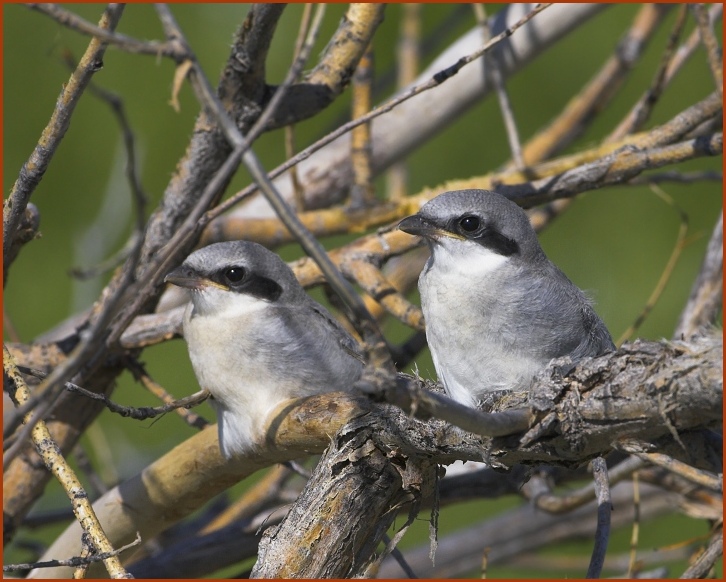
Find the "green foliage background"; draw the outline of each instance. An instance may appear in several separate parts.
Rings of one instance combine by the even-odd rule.
[[[67,272],[73,265],[89,266],[114,253],[123,243],[130,229],[130,197],[122,169],[125,157],[118,127],[107,105],[87,93],[79,104],[65,138],[32,200],[40,209],[42,238],[27,245],[10,271],[4,301],[5,312],[23,341],[30,341],[70,315],[90,305],[108,276],[88,282],[72,281]],[[679,226],[679,215],[644,187],[607,188],[584,195],[540,237],[547,254],[581,287],[588,290],[615,338],[637,317],[672,252]],[[4,140],[3,183],[6,194],[37,140],[70,73],[60,58],[65,49],[79,59],[89,40],[20,5],[3,5],[4,31]],[[121,95],[136,136],[143,184],[154,208],[187,144],[199,106],[188,87],[182,89],[180,114],[168,105],[174,68],[171,61],[127,54],[111,47],[94,82]],[[521,135],[524,140],[548,123],[611,54],[639,6],[617,4],[598,14],[507,82]],[[476,106],[409,157],[410,193],[451,179],[483,174],[508,161],[508,147],[496,99],[490,98]],[[637,335],[650,339],[669,338],[685,303],[722,203],[720,182],[689,185],[666,184],[664,188],[689,216],[690,240],[660,301]],[[110,479],[129,477],[193,432],[173,415],[141,423],[103,414],[84,440]],[[246,15],[246,4],[183,4],[171,8],[208,75],[214,84],[228,55],[233,32]],[[616,124],[651,82],[674,19],[672,11],[614,102],[569,151],[589,146]],[[701,47],[657,105],[649,126],[661,123],[713,91],[714,85]],[[183,342],[176,341],[146,350],[142,356],[154,378],[179,397],[197,390]],[[269,56],[268,81],[280,82],[289,65],[302,7],[294,4],[285,10]],[[377,76],[393,68],[401,7],[390,5],[374,42]],[[300,149],[326,133],[348,113],[348,91],[324,113],[297,126],[297,144]],[[135,4],[127,6],[118,31],[140,38],[163,38],[152,5]],[[268,170],[285,160],[281,130],[261,137],[255,149]],[[155,403],[128,375],[121,378],[113,399],[125,404],[144,405]],[[424,35],[431,33],[459,6],[431,4],[423,8]],[[475,23],[472,13],[436,36],[429,59]],[[314,57],[320,53],[346,7],[330,4]],[[480,512],[487,503],[478,503],[476,511],[460,508],[442,515],[442,529]],[[94,23],[98,21],[102,5],[64,5]],[[720,169],[721,159],[707,158],[684,164],[681,170]],[[426,353],[416,362],[423,376],[434,374],[430,359]],[[64,506],[60,491],[40,502],[43,507]],[[234,192],[250,182],[245,172],[240,170],[229,191]],[[678,534],[653,538],[652,544],[676,542],[684,533],[680,525]],[[389,325],[389,331],[402,339],[406,334],[400,325]],[[301,255],[296,247],[285,248],[285,259]],[[98,228],[98,215],[105,212],[105,222]],[[213,412],[203,407],[202,413],[213,420]],[[691,527],[692,521],[670,517]],[[486,6],[491,15],[499,6]]]

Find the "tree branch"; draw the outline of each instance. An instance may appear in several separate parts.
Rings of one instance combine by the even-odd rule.
[[[284,404],[269,418],[266,441],[256,453],[232,463],[224,462],[219,451],[215,427],[210,427],[188,439],[133,478],[108,492],[94,504],[113,544],[127,543],[138,530],[146,539],[190,513],[218,493],[261,468],[324,450],[335,432],[334,448],[351,446],[358,451],[374,451],[371,459],[360,461],[360,467],[368,467],[389,454],[397,465],[393,468],[378,467],[390,491],[368,490],[368,495],[379,494],[396,503],[401,500],[401,478],[405,467],[423,467],[418,461],[447,464],[455,460],[485,460],[497,467],[512,467],[518,464],[559,464],[572,467],[612,450],[619,440],[635,437],[658,444],[659,449],[675,457],[684,455],[679,445],[669,450],[664,443],[672,442],[671,427],[686,440],[688,430],[720,425],[722,414],[722,340],[720,335],[711,335],[685,342],[635,342],[605,356],[580,362],[576,367],[557,362],[539,377],[528,393],[510,394],[500,404],[511,408],[532,407],[541,420],[534,435],[530,430],[523,445],[521,434],[489,440],[477,437],[439,420],[418,421],[392,406],[377,407],[367,399],[344,393],[326,394]],[[46,553],[53,556],[78,555],[78,526],[71,525]],[[337,473],[322,463],[316,471],[330,476]],[[63,569],[44,571],[42,576],[64,576]],[[357,478],[352,472],[350,479],[370,482],[371,472]],[[329,451],[327,459],[341,458]],[[332,519],[327,514],[319,519]]]
[[[50,119],[29,159],[23,166],[3,207],[3,272],[5,281],[13,257],[18,253],[16,238],[19,227],[24,218],[29,199],[44,175],[59,145],[66,133],[76,106],[94,74],[103,67],[103,59],[108,43],[94,37],[90,42],[76,69],[62,90]],[[99,23],[99,28],[111,30],[115,29],[123,12],[125,4],[111,4],[105,11]]]

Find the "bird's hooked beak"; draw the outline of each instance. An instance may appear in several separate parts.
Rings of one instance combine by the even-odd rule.
[[[415,214],[404,219],[398,224],[398,228],[404,232],[412,235],[416,235],[432,239],[438,239],[442,237],[447,237],[462,240],[466,240],[461,235],[442,228],[434,224],[419,214]]]
[[[164,283],[170,283],[177,286],[193,290],[202,290],[208,287],[215,287],[227,291],[230,289],[226,286],[201,276],[192,269],[183,265],[181,265],[165,276]]]

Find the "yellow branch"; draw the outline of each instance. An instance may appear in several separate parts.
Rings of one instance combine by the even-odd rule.
[[[71,501],[73,511],[82,528],[90,537],[98,553],[113,553],[114,549],[106,536],[97,518],[87,494],[82,485],[62,454],[60,448],[52,437],[44,421],[38,420],[31,433],[31,438],[45,465],[60,483]],[[21,405],[30,400],[30,392],[18,369],[14,358],[6,346],[3,345],[3,367],[5,376],[11,385],[10,396],[16,405]],[[124,569],[118,557],[113,555],[103,561],[111,578],[132,578]],[[29,422],[32,412],[25,415],[25,422]]]

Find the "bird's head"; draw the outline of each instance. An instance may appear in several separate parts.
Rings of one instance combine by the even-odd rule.
[[[274,253],[257,243],[246,241],[235,241],[211,244],[192,253],[184,262],[165,277],[166,282],[188,289],[195,308],[201,311],[218,313],[260,307],[274,303],[285,303],[294,301],[303,291],[290,268]]]
[[[430,245],[433,256],[446,254],[458,262],[465,262],[480,266],[486,265],[493,266],[503,264],[510,259],[535,261],[544,256],[536,235],[524,211],[515,203],[496,193],[483,190],[463,190],[446,192],[423,205],[418,213],[403,219],[397,227],[407,233],[424,237]]]

